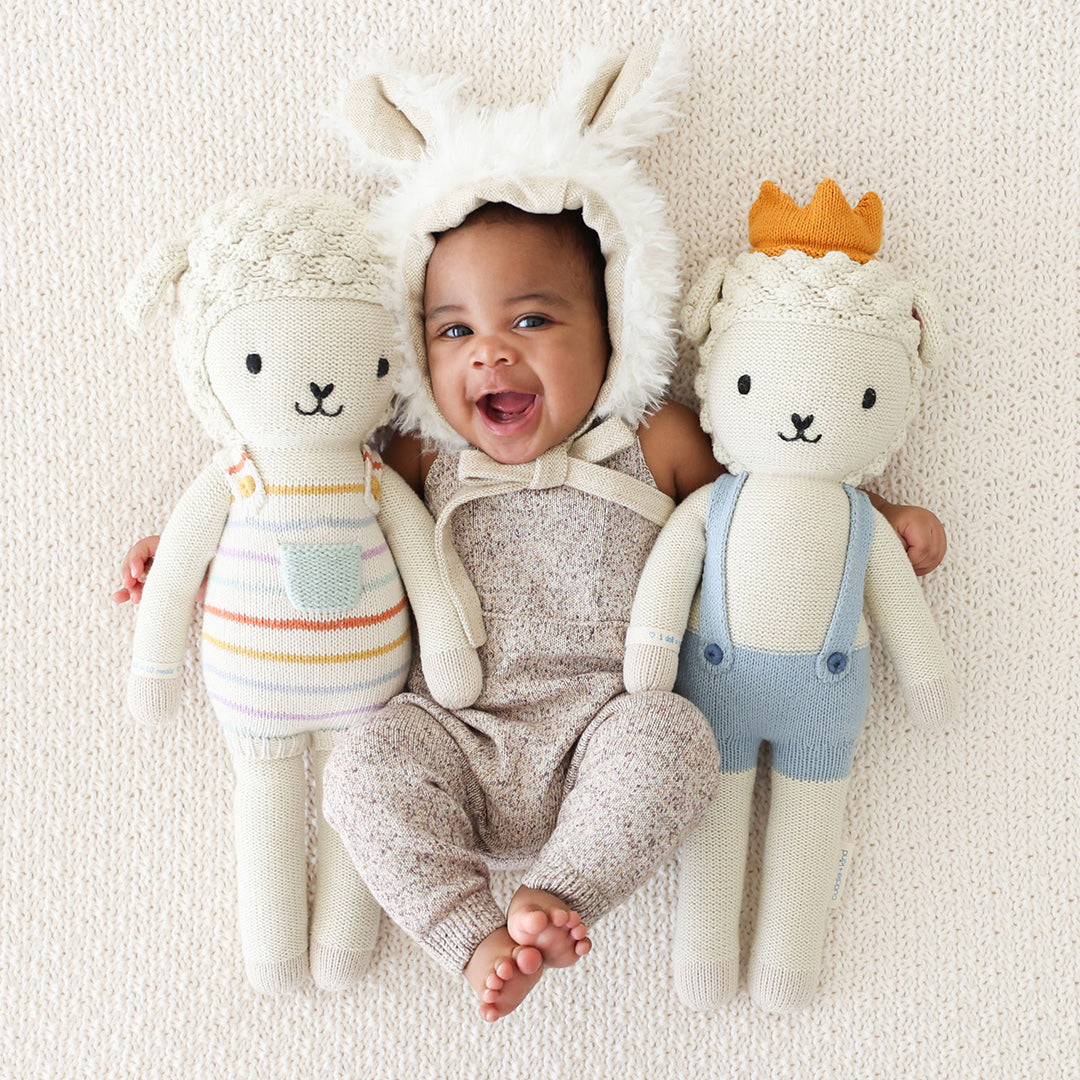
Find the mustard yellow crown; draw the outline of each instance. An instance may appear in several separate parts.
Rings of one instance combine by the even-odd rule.
[[[772,256],[791,249],[800,250],[817,259],[830,251],[841,251],[857,262],[864,263],[871,259],[880,247],[883,212],[880,200],[876,193],[867,191],[853,210],[835,181],[827,178],[819,184],[809,205],[801,208],[776,185],[768,181],[762,184],[759,196],[749,213],[749,239],[753,250]]]

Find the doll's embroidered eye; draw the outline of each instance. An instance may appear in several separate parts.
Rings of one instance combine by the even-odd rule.
[[[748,394],[751,386],[751,380],[749,375],[744,374],[738,379],[737,388],[739,393],[743,395]]]
[[[253,374],[259,374],[262,366],[262,360],[260,354],[252,353],[246,357],[246,366],[248,371]]]
[[[876,401],[876,391],[872,388],[866,388],[862,401],[862,408],[869,409],[875,405]]]
[[[388,374],[389,368],[389,364],[388,359],[384,357],[380,357],[378,361],[377,370],[377,378],[382,378]]]

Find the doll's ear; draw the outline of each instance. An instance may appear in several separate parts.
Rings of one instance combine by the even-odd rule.
[[[914,293],[913,310],[912,314],[920,322],[921,332],[918,350],[920,359],[925,367],[934,367],[947,362],[951,353],[951,346],[946,327],[946,319],[943,310],[936,299],[921,282],[913,282]]]
[[[158,243],[141,261],[133,278],[128,285],[121,303],[121,315],[133,330],[141,330],[151,321],[158,311],[168,290],[176,283],[189,267],[187,245],[174,241],[164,241]]]
[[[675,114],[675,101],[686,76],[681,49],[673,41],[661,45],[635,47],[625,56],[576,62],[577,70],[583,72],[586,81],[581,82],[574,69],[568,68],[563,75],[564,93],[577,95],[576,109],[585,129],[609,134],[634,146],[644,146],[669,125]]]
[[[709,334],[711,313],[722,293],[723,280],[729,265],[724,257],[714,257],[689,291],[681,313],[681,320],[684,333],[697,346],[701,346]]]

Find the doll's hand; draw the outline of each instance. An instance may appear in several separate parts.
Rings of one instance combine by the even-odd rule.
[[[468,707],[476,701],[481,692],[483,680],[481,665],[475,649],[467,646],[421,655],[424,677],[431,695],[437,703],[448,709],[456,709]]]
[[[647,690],[671,691],[675,683],[678,667],[679,654],[675,650],[658,645],[639,643],[627,644],[624,659],[624,684],[627,691],[632,692]]]
[[[891,504],[884,500],[875,500],[875,505],[887,520],[902,541],[916,575],[925,575],[937,567],[946,553],[947,543],[944,527],[938,518],[929,510],[916,506]]]
[[[124,557],[122,565],[122,587],[113,594],[113,601],[118,604],[130,601],[137,605],[141,600],[143,586],[160,542],[161,537],[156,535],[141,539],[130,549]],[[197,603],[205,598],[206,586],[206,576],[194,597]]]
[[[930,681],[903,687],[905,702],[912,718],[919,726],[927,730],[934,731],[943,729],[956,715],[958,702],[957,690],[953,679],[948,676],[943,676]]]
[[[179,710],[182,688],[182,678],[179,672],[173,676],[165,677],[144,675],[134,670],[129,675],[126,699],[127,708],[139,722],[152,726],[171,720],[176,716]]]

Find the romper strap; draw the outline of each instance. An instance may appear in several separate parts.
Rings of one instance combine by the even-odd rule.
[[[727,606],[726,573],[726,551],[734,508],[748,474],[744,472],[739,474],[724,473],[714,482],[706,519],[707,554],[703,570],[699,619],[699,636],[706,660],[718,674],[728,671],[733,663],[733,645],[730,634]]]
[[[847,551],[840,589],[833,615],[816,663],[817,676],[825,682],[839,682],[853,667],[850,660],[862,613],[865,579],[875,523],[872,506],[867,495],[853,486],[845,484],[844,489],[848,497],[851,511]]]

